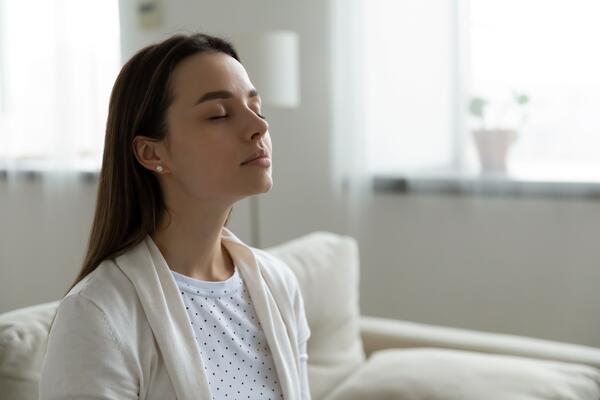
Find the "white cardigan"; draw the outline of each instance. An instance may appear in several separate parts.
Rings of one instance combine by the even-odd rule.
[[[147,238],[116,259],[106,260],[74,287],[62,300],[50,331],[40,384],[40,400],[83,399],[211,400],[212,397],[197,343],[178,288],[169,267],[152,261]],[[264,251],[247,246],[226,228],[222,228],[222,240],[237,266],[246,285],[271,351],[285,400],[310,400],[306,365],[300,360],[307,355],[298,353],[310,335],[301,294],[295,275],[283,262]]]

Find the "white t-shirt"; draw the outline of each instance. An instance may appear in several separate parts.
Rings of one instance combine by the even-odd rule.
[[[206,281],[194,279],[171,270],[182,296],[201,354],[214,400],[252,399],[279,400],[283,397],[270,350],[257,317],[250,297],[236,265],[234,274],[225,281]]]

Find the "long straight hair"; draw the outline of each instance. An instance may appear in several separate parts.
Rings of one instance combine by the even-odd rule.
[[[118,256],[140,242],[149,234],[154,232],[166,212],[164,198],[157,176],[138,162],[134,155],[133,140],[135,136],[142,135],[159,141],[164,139],[168,130],[166,113],[173,100],[172,74],[176,66],[186,58],[195,54],[210,51],[222,52],[240,61],[232,44],[224,39],[200,33],[187,36],[179,34],[153,45],[144,48],[138,52],[123,66],[112,89],[109,106],[102,164],[100,173],[96,207],[86,252],[81,270],[65,295],[79,282],[98,267],[101,262]]]

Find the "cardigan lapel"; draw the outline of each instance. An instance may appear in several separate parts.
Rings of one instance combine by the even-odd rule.
[[[211,393],[201,357],[181,296],[168,267],[151,255],[149,247],[148,238],[124,254],[116,258],[116,263],[133,284],[162,354],[166,367],[178,400],[185,400],[212,399]]]
[[[284,398],[292,400],[300,398],[300,391],[296,368],[293,351],[287,328],[280,309],[271,291],[265,282],[265,278],[269,274],[263,274],[259,266],[259,261],[250,247],[245,244],[224,226],[222,233],[223,243],[238,266],[247,287],[258,318],[270,348],[279,379]],[[271,285],[273,292],[284,288]]]

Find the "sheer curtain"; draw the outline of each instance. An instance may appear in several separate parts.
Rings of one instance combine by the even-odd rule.
[[[374,203],[373,183],[375,175],[398,175],[398,171],[451,164],[457,162],[453,157],[455,113],[452,98],[455,89],[453,65],[454,59],[451,55],[452,27],[451,20],[455,3],[442,0],[419,0],[398,2],[393,0],[331,0],[332,34],[331,48],[332,56],[332,124],[334,157],[333,180],[339,202],[345,206],[344,213],[347,231],[356,236],[360,234],[361,218],[367,218]]]
[[[339,204],[343,205],[347,233],[357,237],[360,233],[360,219],[372,194],[367,162],[367,145],[365,125],[364,99],[365,87],[365,64],[364,60],[365,48],[364,20],[363,16],[364,0],[331,0],[332,39],[331,43],[332,65],[331,75],[332,79],[332,128],[333,156],[332,181]]]
[[[0,168],[5,178],[10,182],[26,176],[56,177],[56,172],[96,171],[100,166],[109,95],[120,66],[118,1],[66,0],[38,1],[0,0]]]

